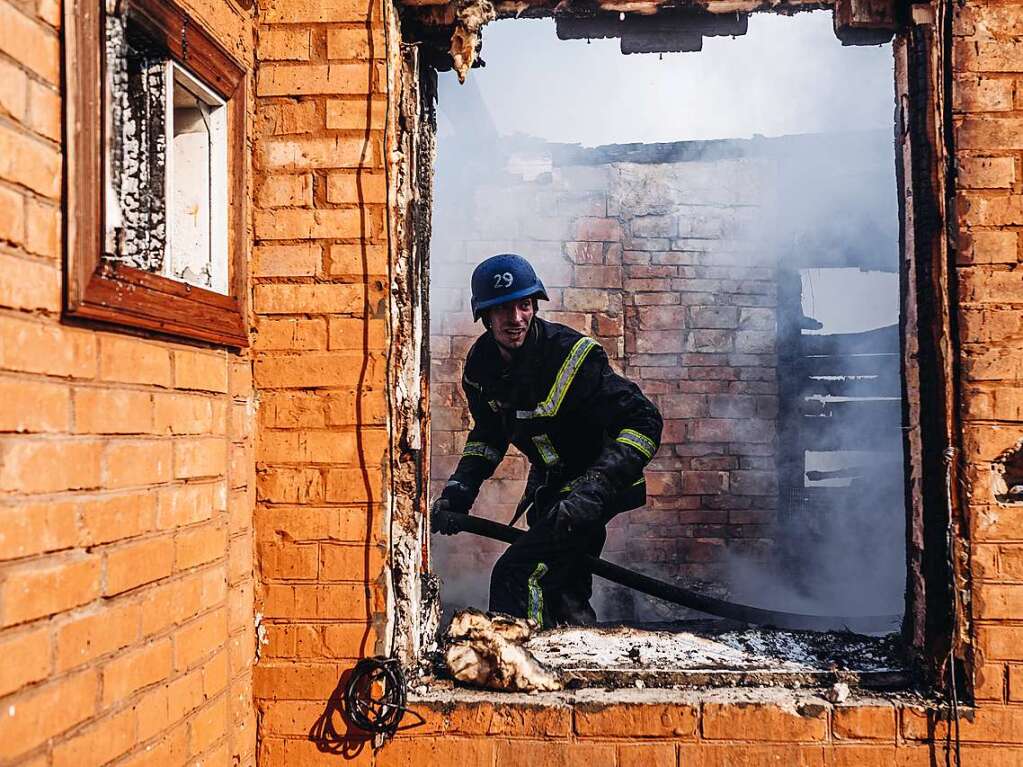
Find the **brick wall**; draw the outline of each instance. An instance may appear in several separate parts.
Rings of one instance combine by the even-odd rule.
[[[251,378],[247,356],[61,324],[61,182],[60,3],[55,0],[0,0],[0,658],[0,763],[41,765],[128,764],[253,764],[256,727],[251,702],[251,668],[253,657],[251,503]],[[250,60],[252,25],[244,12],[229,3],[195,2],[194,9],[241,62]]]
[[[388,254],[386,249],[383,127],[386,109],[382,4],[375,0],[260,0],[254,158],[256,180],[255,241],[252,272],[254,376],[260,399],[255,522],[260,589],[258,603],[264,635],[254,692],[262,727],[261,765],[309,764],[323,758],[306,736],[344,671],[359,657],[379,653],[377,631],[383,619],[385,454],[387,449],[385,369]]]

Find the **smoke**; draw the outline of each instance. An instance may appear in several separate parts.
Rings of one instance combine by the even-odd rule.
[[[617,369],[638,383],[666,416],[665,442],[648,470],[648,505],[613,520],[603,556],[651,575],[765,607],[829,613],[901,613],[905,581],[905,529],[898,379],[898,226],[892,131],[893,83],[891,48],[843,48],[833,35],[829,12],[788,17],[754,16],[742,38],[706,38],[702,53],[621,56],[615,40],[557,41],[552,22],[518,20],[492,24],[484,31],[484,69],[474,70],[461,88],[451,73],[441,75],[431,268],[433,483],[436,493],[458,460],[468,422],[459,387],[461,360],[482,327],[473,324],[468,306],[468,278],[477,262],[497,252],[519,252],[534,262],[551,295],[541,314],[598,338]],[[465,536],[434,539],[433,557],[447,613],[463,606],[486,607],[490,568],[504,546]],[[481,493],[473,512],[505,523],[511,517],[525,478],[525,460],[513,452]],[[682,617],[682,611],[596,582],[595,605],[601,620],[665,620]]]

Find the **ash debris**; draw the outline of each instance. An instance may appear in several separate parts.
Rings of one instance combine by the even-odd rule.
[[[474,686],[498,690],[528,692],[561,690],[562,685],[558,677],[549,671],[525,646],[534,631],[535,625],[525,620],[501,614],[487,614],[471,608],[455,613],[446,634],[448,645],[444,656],[447,669],[456,680]]]

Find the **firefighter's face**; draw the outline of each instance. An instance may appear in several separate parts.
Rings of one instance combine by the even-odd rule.
[[[535,312],[535,306],[533,298],[525,298],[495,306],[489,310],[489,318],[490,328],[498,344],[507,349],[516,349],[521,347],[525,341],[527,332]]]

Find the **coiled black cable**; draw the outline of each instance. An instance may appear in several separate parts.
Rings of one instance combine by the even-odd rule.
[[[395,734],[406,711],[407,691],[405,679],[400,664],[396,659],[377,656],[360,660],[350,674],[343,696],[343,711],[348,721],[364,731],[389,737]]]

